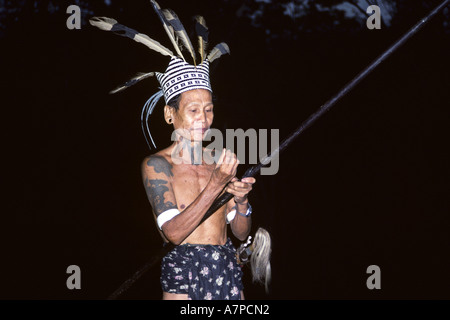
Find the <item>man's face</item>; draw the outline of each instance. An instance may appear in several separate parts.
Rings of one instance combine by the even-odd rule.
[[[213,109],[212,96],[210,91],[203,89],[195,89],[182,93],[179,105],[179,109],[174,114],[173,126],[175,130],[180,129],[184,130],[178,130],[183,137],[192,141],[202,141],[205,134],[212,124],[214,115],[213,114]]]

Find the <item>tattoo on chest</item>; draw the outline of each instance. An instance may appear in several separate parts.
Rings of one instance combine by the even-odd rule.
[[[146,178],[145,181],[145,186],[147,194],[152,206],[154,211],[157,216],[163,212],[170,209],[175,209],[178,207],[170,201],[166,201],[163,194],[169,190],[168,186],[167,188],[168,181],[161,179],[152,179],[150,180]]]
[[[153,167],[155,172],[157,173],[161,173],[161,172],[165,174],[169,177],[173,177],[172,168],[174,167],[162,156],[156,155],[152,155],[147,162],[147,166],[149,166]]]

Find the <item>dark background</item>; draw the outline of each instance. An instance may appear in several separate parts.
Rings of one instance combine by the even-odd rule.
[[[139,72],[163,71],[169,60],[138,43],[91,27],[86,20],[93,15],[108,16],[151,37],[170,47],[170,43],[148,1],[113,1],[1,1],[0,19],[3,161],[1,285],[0,299],[104,299],[160,250],[161,243],[141,181],[139,164],[149,152],[140,128],[140,108],[159,85],[154,77],[114,96],[107,92]],[[251,283],[250,269],[246,268],[244,282],[248,299],[448,299],[450,282],[449,233],[449,150],[450,46],[449,13],[447,8],[370,75],[281,155],[278,175],[259,176],[250,200],[254,209],[253,231],[262,226],[272,233],[273,247],[271,292],[266,296],[263,286]],[[194,14],[204,14],[210,30],[210,47],[224,40],[232,51],[211,66],[212,84],[216,98],[215,121],[216,128],[278,128],[282,139],[428,12],[441,1],[396,1],[392,20],[378,30],[367,30],[365,16],[348,17],[332,6],[346,1],[296,1],[299,16],[283,14],[286,1],[269,2],[241,1],[159,1],[161,7],[174,9],[190,32]],[[159,268],[153,267],[121,299],[160,299]],[[170,128],[162,122],[162,102],[151,117],[151,130],[159,148],[170,144]],[[66,7],[72,3],[82,7],[82,30],[68,30]],[[81,268],[81,290],[66,289],[66,268],[73,263]],[[366,284],[368,265],[381,267],[381,290],[368,290]],[[317,10],[318,2],[331,11]]]

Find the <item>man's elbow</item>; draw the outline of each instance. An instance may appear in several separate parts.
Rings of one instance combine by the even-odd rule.
[[[250,233],[250,229],[247,230],[243,232],[243,231],[238,232],[240,231],[231,230],[233,231],[233,235],[239,240],[241,241],[245,241],[248,236]]]
[[[165,233],[166,239],[171,243],[177,246],[181,244],[183,240],[182,238],[168,234]]]
[[[170,221],[169,221],[162,226],[162,231],[164,234],[164,235],[168,241],[175,245],[180,245],[184,239],[175,228],[171,228],[170,223]]]
[[[230,224],[232,233],[237,239],[241,241],[245,241],[250,233],[251,229],[251,220],[246,220],[245,223],[240,223],[243,221],[235,221],[235,219],[233,219]]]
[[[245,234],[237,235],[235,235],[237,239],[241,241],[242,242],[244,242],[246,239],[249,233]]]

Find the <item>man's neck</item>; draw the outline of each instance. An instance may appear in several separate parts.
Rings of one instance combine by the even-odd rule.
[[[174,143],[174,149],[179,160],[181,160],[183,164],[199,165],[203,164],[203,148],[201,142],[192,142],[188,144],[182,141],[178,143],[178,141]]]

